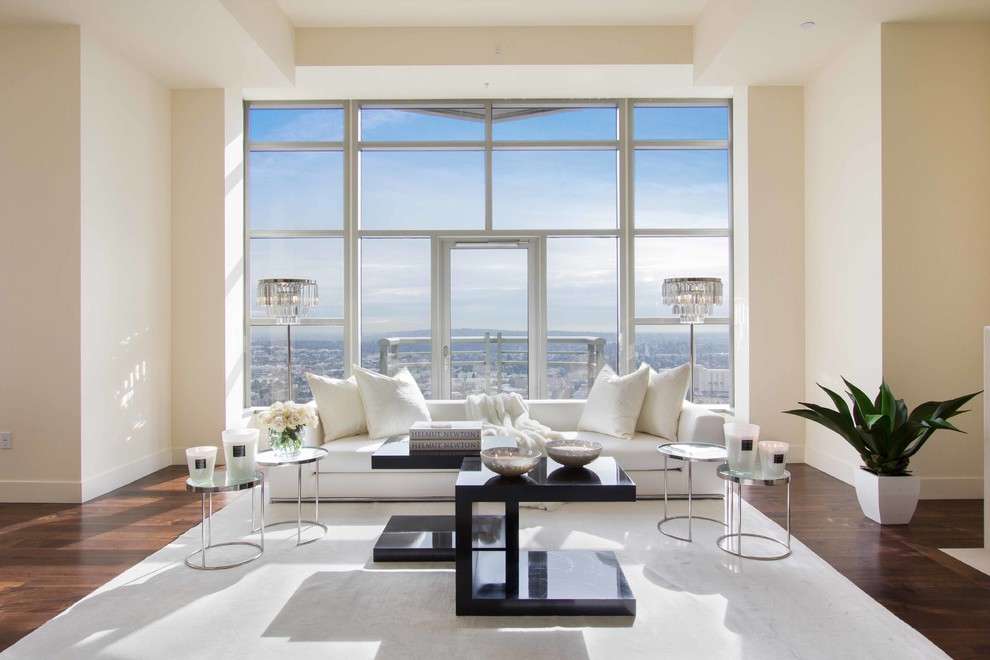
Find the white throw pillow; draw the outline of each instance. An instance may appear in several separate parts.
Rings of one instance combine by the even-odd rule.
[[[424,397],[415,380],[407,369],[400,370],[394,378],[361,368],[355,365],[353,368],[360,391],[370,436],[374,438],[381,438],[408,433],[410,426],[417,421],[432,421]]]
[[[326,442],[367,432],[367,424],[360,392],[356,380],[353,376],[345,380],[336,379],[307,373],[306,378],[312,392],[324,431],[324,438]]]
[[[636,427],[637,431],[648,433],[672,441],[677,441],[677,430],[679,418],[690,383],[691,365],[687,363],[678,367],[658,372],[650,369],[649,383]]]
[[[615,437],[628,439],[633,436],[649,380],[649,367],[644,365],[634,373],[624,376],[618,376],[607,364],[601,371],[595,381],[589,394],[582,414],[577,426],[577,430],[598,432]]]

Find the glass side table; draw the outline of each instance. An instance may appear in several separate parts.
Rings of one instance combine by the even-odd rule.
[[[323,538],[327,532],[327,528],[325,524],[319,522],[319,489],[320,473],[318,468],[316,472],[316,496],[314,504],[314,520],[302,520],[302,466],[309,463],[317,462],[328,455],[328,451],[322,447],[309,447],[305,446],[300,448],[299,454],[289,457],[280,457],[271,449],[258,452],[256,458],[256,464],[264,466],[275,467],[293,465],[297,466],[297,517],[295,521],[291,520],[270,523],[267,527],[272,527],[295,523],[297,527],[297,546],[308,544]],[[304,523],[312,527],[322,528],[322,533],[315,537],[304,541],[302,539],[302,531]]]
[[[201,548],[188,555],[184,562],[191,568],[202,570],[214,570],[231,568],[242,565],[259,558],[264,552],[264,478],[261,472],[255,471],[250,478],[239,480],[229,480],[226,470],[216,470],[212,482],[200,483],[187,478],[186,485],[187,491],[201,494],[202,502]],[[214,493],[229,492],[254,489],[260,485],[260,533],[260,544],[248,541],[233,541],[214,544],[212,540],[212,497]],[[207,550],[225,546],[245,546],[257,549],[256,553],[245,559],[230,563],[208,564]],[[254,525],[255,515],[254,492],[251,496],[252,511],[251,516],[251,532],[257,531]],[[194,563],[193,559],[197,554],[201,561]]]
[[[692,524],[695,519],[713,522],[726,527],[725,521],[699,516],[693,516],[693,484],[692,465],[697,462],[717,462],[724,463],[727,459],[726,447],[714,444],[686,442],[680,443],[664,443],[657,447],[658,452],[664,456],[664,502],[663,519],[657,523],[658,531],[671,538],[688,542],[692,542]],[[668,461],[670,457],[687,463],[688,485],[688,515],[668,516],[668,483],[667,479],[668,467]],[[688,519],[688,535],[684,537],[673,534],[664,530],[663,525],[671,520]]]
[[[791,555],[790,508],[790,488],[791,474],[785,469],[782,477],[764,477],[758,464],[752,473],[742,473],[731,471],[726,463],[717,468],[717,475],[727,483],[729,490],[727,501],[728,519],[728,533],[718,538],[716,542],[719,548],[728,553],[742,558],[766,561],[782,559]],[[741,489],[743,485],[754,486],[786,486],[786,542],[769,536],[751,533],[743,533],[742,528],[742,500]],[[760,555],[744,554],[742,550],[742,537],[762,539],[782,547],[784,551],[775,555]],[[734,550],[730,547],[734,539],[736,546]]]

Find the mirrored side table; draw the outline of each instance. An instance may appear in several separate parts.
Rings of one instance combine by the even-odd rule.
[[[718,462],[723,463],[728,459],[725,446],[707,443],[679,442],[660,444],[657,449],[664,459],[664,500],[663,519],[657,523],[658,531],[671,538],[688,542],[692,542],[692,524],[694,520],[702,520],[716,523],[725,527],[726,521],[711,518],[693,515],[693,483],[692,464],[699,462]],[[668,516],[668,461],[670,457],[687,463],[688,487],[688,515]],[[686,519],[688,523],[688,533],[686,537],[676,535],[664,530],[664,524],[670,521]]]
[[[242,565],[259,558],[264,552],[264,478],[261,472],[256,471],[249,478],[238,480],[232,479],[228,480],[228,473],[224,470],[214,471],[212,482],[200,483],[187,478],[186,485],[187,491],[201,494],[202,501],[201,548],[188,555],[185,561],[187,566],[200,570],[214,570],[231,568]],[[229,492],[252,489],[251,498],[252,509],[251,518],[251,532],[257,531],[254,525],[255,518],[254,489],[260,485],[260,544],[249,541],[233,541],[214,544],[212,540],[212,517],[213,509],[212,498],[214,493]],[[209,564],[207,551],[217,547],[244,546],[256,548],[257,552],[245,559],[236,562]],[[199,561],[194,563],[193,559],[199,554]]]
[[[271,449],[258,452],[256,458],[256,464],[264,466],[275,467],[293,465],[297,467],[297,519],[269,523],[267,527],[272,527],[295,523],[297,527],[297,546],[308,544],[323,538],[327,532],[327,526],[319,521],[319,492],[320,473],[318,467],[315,472],[316,484],[316,496],[314,504],[314,520],[302,520],[302,475],[303,465],[316,462],[327,456],[329,452],[324,447],[311,447],[305,446],[300,448],[299,453],[290,457],[279,456]],[[313,527],[319,528],[323,531],[313,538],[302,541],[303,524]]]
[[[780,477],[764,476],[761,468],[758,464],[752,473],[742,473],[731,471],[726,463],[717,468],[717,475],[727,482],[729,488],[727,501],[728,521],[728,533],[715,540],[719,548],[728,553],[742,558],[766,561],[782,559],[791,555],[790,509],[790,487],[791,475],[786,469]],[[742,532],[742,500],[741,489],[743,485],[752,486],[786,486],[786,541],[759,534]],[[743,537],[759,539],[783,547],[784,551],[773,555],[743,554],[742,541]],[[734,542],[735,549],[731,548]]]

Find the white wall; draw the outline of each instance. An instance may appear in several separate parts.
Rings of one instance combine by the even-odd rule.
[[[804,423],[798,418],[782,414],[783,410],[793,408],[805,382],[804,267],[804,125],[803,90],[799,87],[749,87],[747,131],[748,153],[748,234],[746,244],[748,267],[749,407],[747,420],[761,426],[761,439],[784,441],[791,445],[788,460],[798,462],[804,459]]]
[[[242,148],[237,127],[241,124],[240,97],[220,89],[172,90],[172,377],[173,463],[183,464],[185,447],[208,444],[220,446],[221,430],[239,424],[243,410],[243,288]]]
[[[80,263],[80,99],[80,30],[76,27],[18,27],[0,29],[0,276],[0,430],[13,432],[13,449],[0,451],[0,501],[78,502],[80,495],[80,306],[79,285]]]
[[[732,285],[734,322],[733,335],[734,350],[733,383],[734,410],[739,422],[750,420],[750,392],[751,370],[749,346],[750,341],[749,312],[750,285],[749,281],[750,255],[749,222],[749,142],[748,138],[749,110],[748,87],[740,87],[733,90],[732,113],[732,169],[733,189],[732,193],[733,213],[733,278]]]
[[[864,389],[878,388],[883,371],[881,227],[882,221],[880,47],[879,26],[824,68],[805,88],[805,365],[806,401],[828,403],[828,399],[814,383],[842,391],[841,375]],[[859,457],[840,437],[810,422],[806,426],[805,462],[851,484],[854,468],[861,464]]]
[[[160,83],[84,32],[81,51],[81,358],[81,400],[82,500],[88,500],[167,465],[171,462],[170,379],[170,93]]]
[[[951,398],[982,389],[982,328],[990,322],[990,104],[990,24],[952,25],[886,24],[881,30],[883,171],[883,372],[894,392],[912,407],[927,400]],[[952,421],[968,435],[939,431],[911,463],[911,469],[922,478],[922,498],[983,497],[983,453],[979,397],[968,406],[972,411]]]

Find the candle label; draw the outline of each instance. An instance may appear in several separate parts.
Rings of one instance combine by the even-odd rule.
[[[234,445],[232,448],[232,454],[234,458],[242,457],[246,457],[246,445]]]
[[[753,439],[741,439],[741,451],[752,451],[754,442]]]
[[[196,458],[194,464],[196,469],[206,469],[207,465],[207,460],[204,458]]]
[[[785,458],[784,454],[783,454],[778,453],[773,455],[773,463],[776,464],[783,464],[784,462],[784,458]]]

